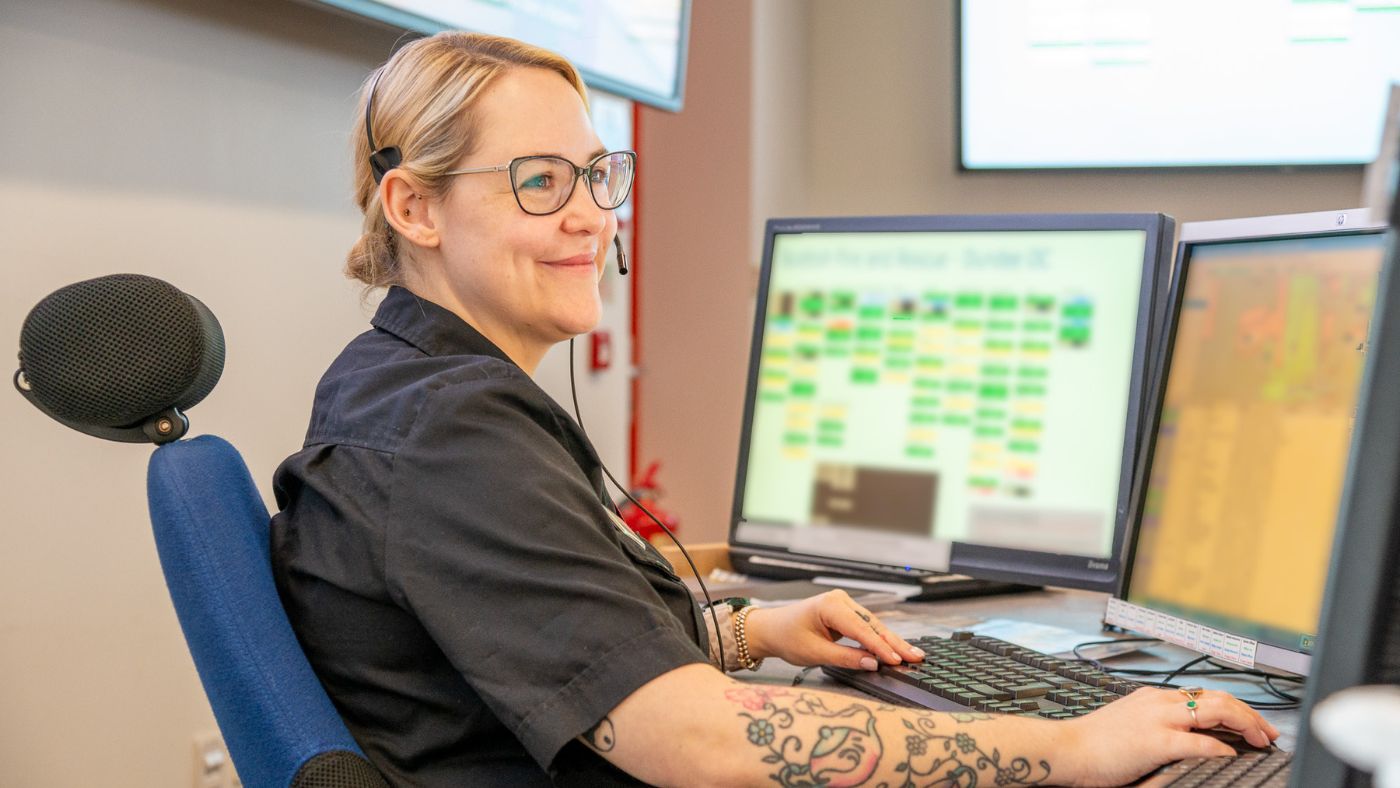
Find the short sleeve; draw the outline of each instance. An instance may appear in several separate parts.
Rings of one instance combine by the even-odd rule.
[[[385,570],[391,594],[419,620],[457,670],[542,767],[547,768],[563,746],[589,728],[640,686],[677,667],[709,661],[642,572],[652,571],[629,560],[602,504],[579,465],[554,436],[559,427],[540,390],[514,370],[497,377],[449,383],[430,394],[394,462]]]

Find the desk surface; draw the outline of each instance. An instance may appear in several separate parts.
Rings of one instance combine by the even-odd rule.
[[[1040,591],[935,602],[889,604],[871,607],[894,631],[903,636],[919,633],[940,634],[947,629],[977,629],[977,624],[988,619],[1009,619],[1066,628],[1083,635],[1082,641],[1107,639],[1113,636],[1102,631],[1101,622],[1107,598],[1106,594],[1067,590]],[[1199,654],[1168,644],[1156,644],[1142,651],[1103,660],[1109,667],[1172,670]],[[1209,688],[1230,691],[1243,698],[1273,700],[1252,679],[1236,677],[1194,676],[1189,683]],[[1300,715],[1298,711],[1265,710],[1261,713],[1280,730],[1279,747],[1292,751]],[[790,683],[803,671],[777,660],[768,660],[756,674],[735,677],[765,683]],[[863,697],[861,693],[832,680],[818,670],[811,670],[803,677],[801,685]]]

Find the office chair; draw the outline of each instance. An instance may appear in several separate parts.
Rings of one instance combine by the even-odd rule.
[[[180,441],[189,426],[184,412],[208,395],[222,372],[224,351],[221,327],[204,305],[165,282],[140,275],[115,275],[69,285],[48,296],[31,311],[22,330],[17,390],[45,414],[74,429],[109,440],[158,443],[148,465],[148,501],[159,558],[185,639],[240,779],[251,788],[387,788],[387,784],[356,745],[302,651],[279,599],[271,569],[269,515],[241,455],[226,440],[210,435]]]
[[[148,469],[148,498],[157,549],[175,609],[206,693],[241,779],[249,786],[292,786],[296,788],[368,788],[386,785],[356,745],[311,668],[294,635],[275,588],[269,554],[269,515],[240,454],[222,438],[205,435],[160,446],[151,456]]]

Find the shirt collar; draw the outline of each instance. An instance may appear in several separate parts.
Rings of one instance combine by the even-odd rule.
[[[400,286],[392,286],[371,320],[371,324],[408,342],[430,356],[467,355],[481,355],[493,357],[515,364],[504,352],[472,326],[453,312]]]

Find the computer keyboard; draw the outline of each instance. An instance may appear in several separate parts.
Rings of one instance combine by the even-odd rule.
[[[876,672],[825,666],[822,670],[834,679],[879,698],[901,704],[943,711],[977,711],[1059,719],[1084,715],[1146,685],[1107,674],[1079,662],[1060,659],[998,639],[958,630],[950,638],[919,637],[908,640],[927,654],[923,663],[883,666]],[[1291,754],[1274,749],[1254,752],[1239,734],[1221,730],[1217,736],[1241,751],[1239,756],[1179,761],[1144,778],[1143,788],[1226,786],[1286,787]],[[1201,731],[1216,736],[1216,731]]]
[[[1241,786],[1251,788],[1287,788],[1292,753],[1279,750],[1270,752],[1243,752],[1236,756],[1204,759],[1200,758],[1188,759],[1171,764],[1137,784],[1139,788],[1215,788],[1219,786]]]
[[[837,680],[883,699],[943,711],[985,711],[1060,719],[1083,715],[1144,685],[1106,674],[1077,662],[1063,660],[1000,640],[959,630],[950,639],[927,637],[909,641],[927,654],[924,663],[881,667],[877,673],[824,666],[823,670]]]

